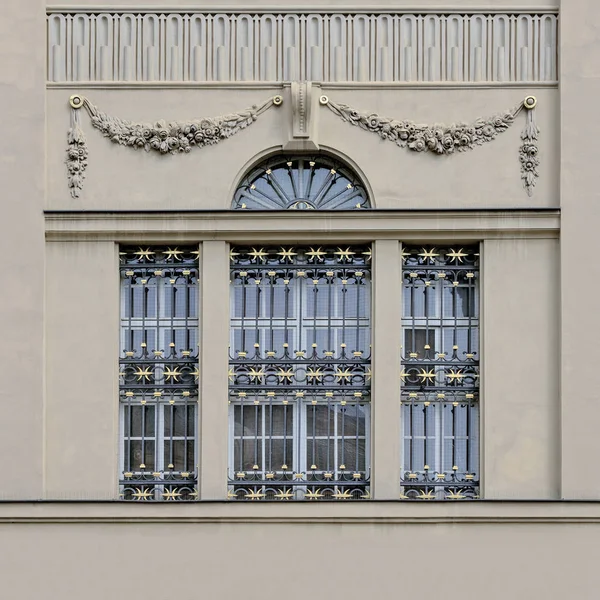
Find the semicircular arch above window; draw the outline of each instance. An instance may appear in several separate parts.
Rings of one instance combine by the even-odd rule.
[[[323,155],[312,156],[308,155],[285,156],[279,155],[270,158],[251,169],[241,182],[235,193],[232,205],[232,209],[269,210],[345,210],[370,209],[371,205],[365,187],[353,170],[337,159]]]

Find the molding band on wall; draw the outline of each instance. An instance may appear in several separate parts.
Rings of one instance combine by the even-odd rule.
[[[441,9],[437,12],[415,8],[415,12],[387,10],[310,11],[240,12],[221,8],[214,11],[193,12],[193,8],[161,12],[157,6],[150,12],[132,6],[130,11],[105,7],[93,10],[64,7],[63,11],[53,8],[48,13],[48,80],[54,82],[114,81],[123,82],[285,81],[304,80],[328,82],[448,82],[464,84],[486,82],[556,82],[558,75],[557,47],[558,19],[555,9],[531,9],[530,13],[512,9],[500,12],[483,9],[479,12]]]

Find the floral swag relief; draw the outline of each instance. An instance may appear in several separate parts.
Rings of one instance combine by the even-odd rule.
[[[439,155],[450,155],[457,151],[462,152],[491,141],[511,126],[517,116],[522,110],[526,110],[526,123],[521,135],[521,142],[519,153],[521,168],[521,176],[527,194],[531,196],[539,174],[538,170],[539,163],[537,142],[539,132],[534,120],[534,111],[537,101],[534,96],[528,96],[512,110],[487,118],[480,118],[471,124],[435,125],[421,125],[410,121],[389,119],[375,114],[363,113],[347,105],[333,102],[326,96],[321,96],[320,103],[326,106],[344,121],[368,131],[378,134],[382,139],[394,142],[399,146],[418,152],[432,152]]]
[[[75,199],[80,195],[88,162],[88,151],[84,134],[81,128],[80,109],[85,108],[91,119],[93,126],[114,143],[159,154],[171,154],[188,153],[195,147],[203,147],[219,143],[251,125],[260,115],[273,106],[281,106],[283,99],[278,94],[262,104],[231,115],[186,121],[146,123],[126,121],[103,113],[86,98],[80,95],[74,95],[69,99],[72,108],[71,125],[68,134],[67,165],[69,190]],[[526,111],[526,123],[521,135],[519,154],[523,184],[528,195],[531,196],[538,177],[539,160],[537,143],[539,131],[534,120],[534,111],[537,101],[534,96],[528,96],[513,109],[489,118],[480,118],[471,124],[435,125],[423,125],[405,120],[396,120],[358,111],[350,106],[333,102],[326,96],[320,96],[320,102],[343,120],[353,125],[377,134],[383,139],[395,142],[399,146],[417,152],[431,152],[438,155],[450,155],[456,152],[463,152],[493,140],[512,125],[521,111]]]
[[[92,125],[113,142],[117,144],[160,154],[171,154],[188,153],[195,147],[199,148],[215,144],[230,137],[254,123],[258,117],[272,106],[279,106],[282,102],[282,96],[274,96],[259,106],[255,106],[240,112],[218,117],[204,118],[181,122],[173,122],[159,121],[155,123],[138,123],[120,119],[103,113],[86,98],[80,95],[74,95],[69,99],[72,108],[71,125],[68,134],[67,160],[68,184],[72,197],[77,198],[81,192],[87,166],[88,152],[85,136],[81,128],[80,109],[84,106],[91,119]]]

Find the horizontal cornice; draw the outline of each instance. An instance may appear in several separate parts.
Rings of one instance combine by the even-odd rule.
[[[402,239],[407,241],[434,240],[477,240],[495,237],[557,237],[560,226],[560,211],[551,209],[547,210],[500,209],[496,210],[409,210],[333,211],[304,212],[291,214],[287,211],[174,211],[170,212],[52,211],[45,212],[47,240],[86,240],[157,243],[165,241],[194,242],[211,239],[220,239],[239,242],[267,239],[303,241],[321,239],[325,241],[342,240],[346,242],[369,241],[376,239]]]
[[[279,90],[283,87],[290,87],[290,82],[263,81],[233,82],[220,82],[216,81],[202,82],[183,81],[123,82],[114,81],[110,82],[93,81],[47,82],[47,89],[86,91],[86,89],[99,90],[129,90],[210,89],[214,90],[227,89],[253,90],[274,89]],[[351,82],[310,82],[325,90],[459,90],[472,89],[476,90],[489,89],[558,89],[558,81],[500,82],[364,82],[349,81]]]
[[[389,5],[359,6],[333,6],[294,4],[286,5],[256,6],[242,3],[235,5],[162,5],[158,4],[104,5],[51,5],[46,8],[47,14],[64,13],[104,13],[108,12],[141,14],[146,13],[245,13],[281,13],[285,14],[302,13],[311,13],[328,14],[332,13],[359,14],[376,14],[380,13],[399,14],[496,14],[502,13],[515,14],[526,14],[559,13],[559,6],[538,6],[534,5],[514,6],[493,6],[485,5],[472,7],[445,5],[425,7],[419,5],[398,7]]]
[[[0,502],[0,524],[33,523],[223,523],[298,524],[350,524],[354,525],[373,524],[484,524],[507,523],[523,524],[600,523],[600,501],[501,501],[435,502],[377,501],[350,503],[283,503],[279,502],[235,503],[224,501],[205,501],[186,503],[130,503],[114,501],[22,501],[18,502]]]

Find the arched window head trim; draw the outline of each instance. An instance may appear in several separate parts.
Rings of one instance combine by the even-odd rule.
[[[353,170],[345,163],[338,159],[325,154],[311,155],[283,155],[279,154],[263,161],[249,170],[236,189],[232,204],[233,210],[355,210],[370,209],[371,205],[365,186]]]

